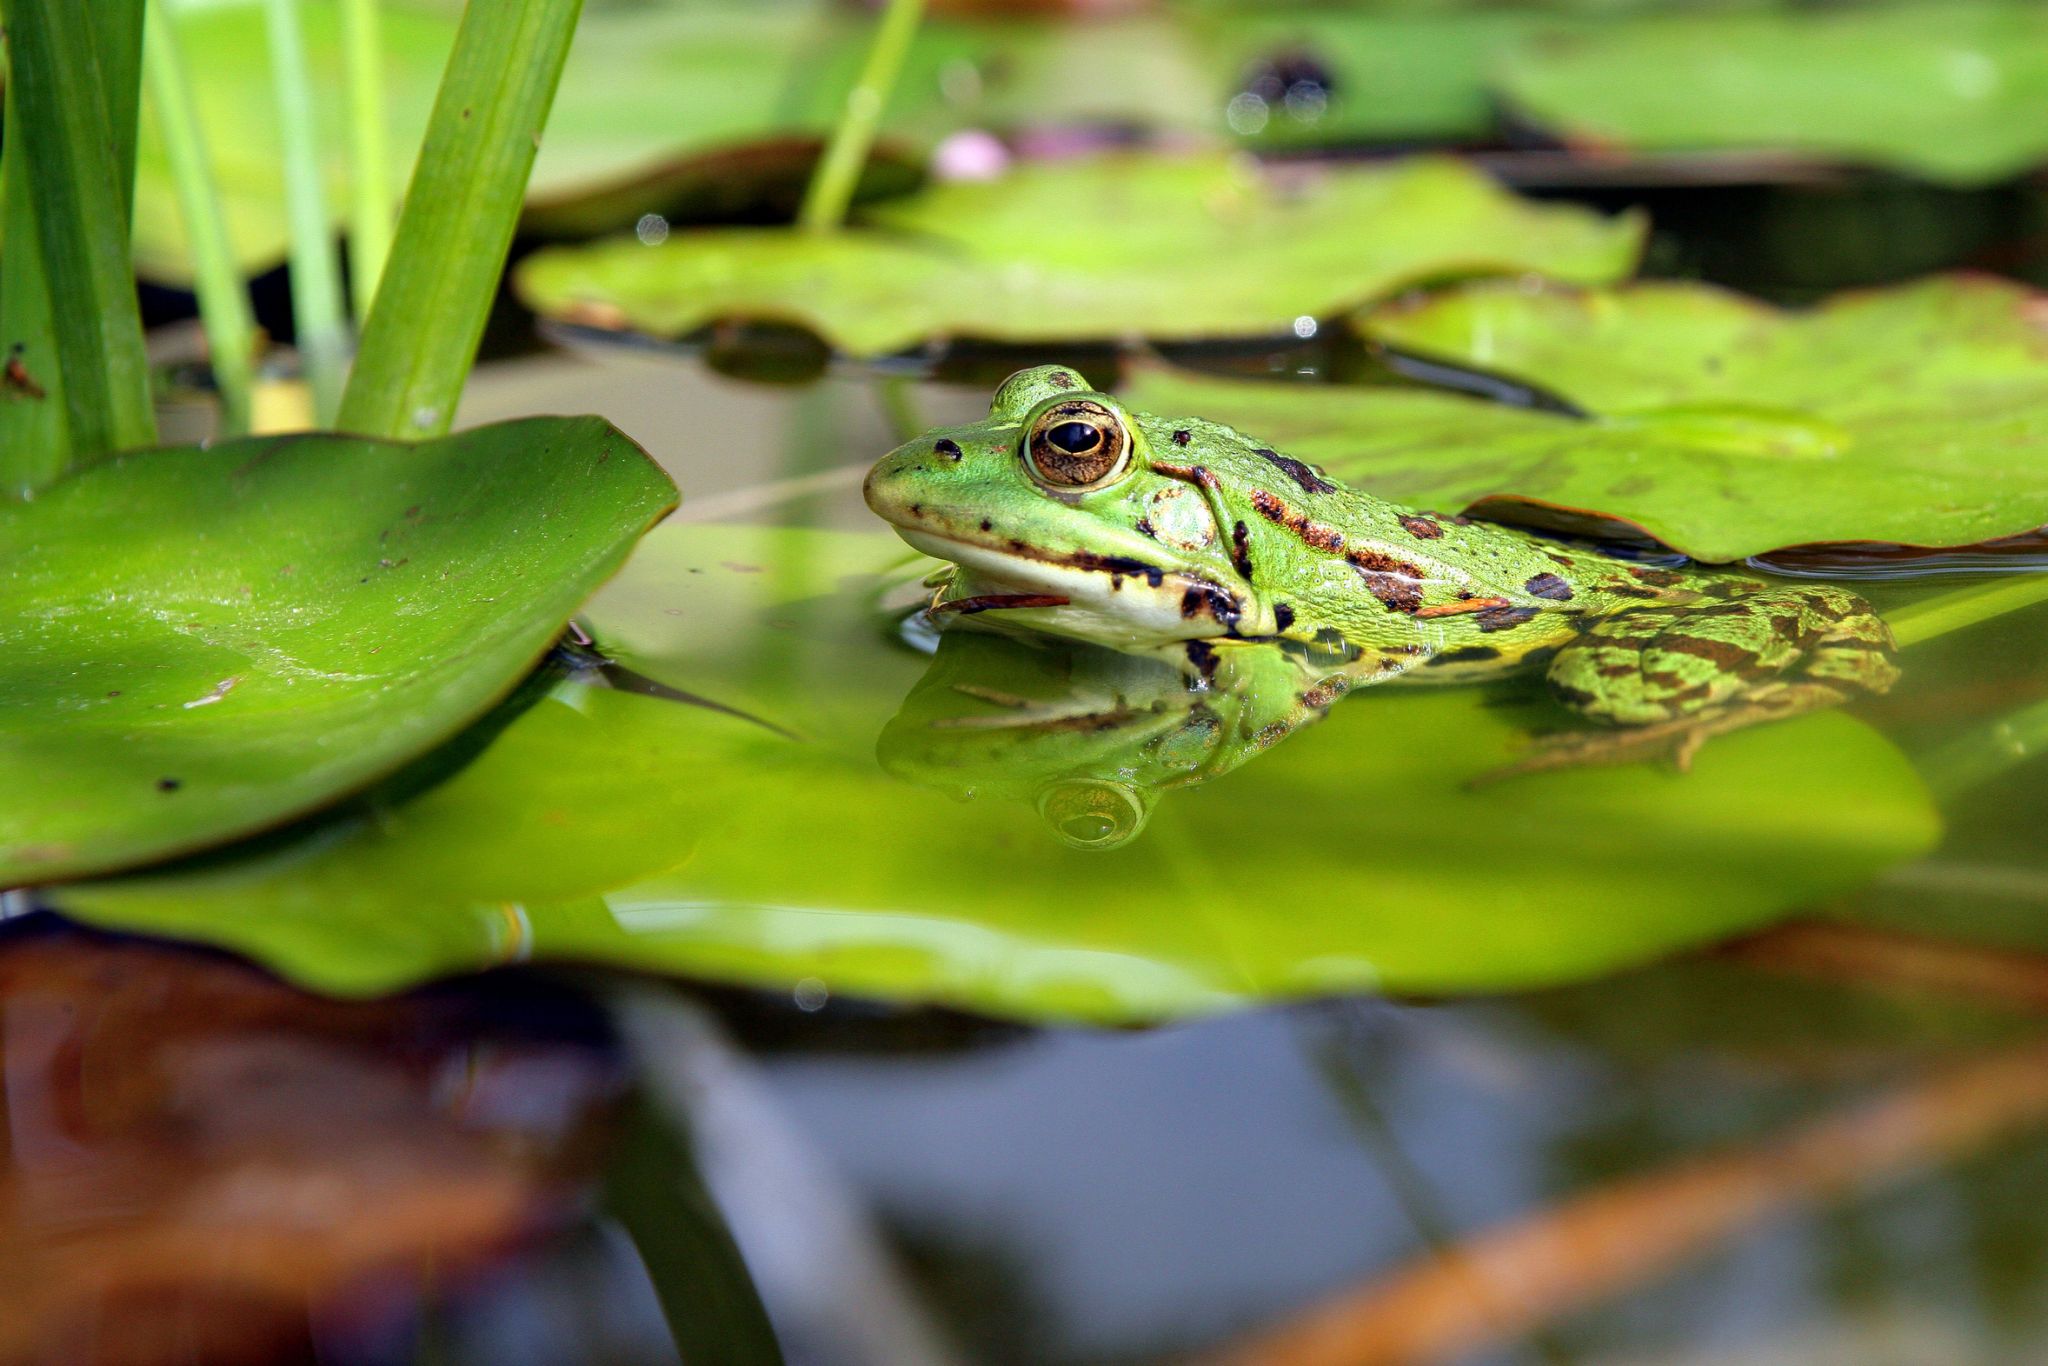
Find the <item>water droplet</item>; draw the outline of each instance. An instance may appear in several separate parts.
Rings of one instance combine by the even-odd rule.
[[[1225,118],[1232,131],[1241,136],[1253,136],[1263,131],[1270,119],[1270,109],[1267,101],[1258,94],[1246,91],[1234,96],[1226,107]]]
[[[669,220],[657,213],[647,213],[640,217],[635,226],[635,235],[642,244],[650,246],[657,245],[666,240],[670,232]]]

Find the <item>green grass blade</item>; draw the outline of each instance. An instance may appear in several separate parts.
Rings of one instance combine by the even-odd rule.
[[[144,0],[93,0],[90,6],[95,20],[95,51],[100,73],[101,92],[106,104],[116,182],[121,196],[123,223],[131,222],[136,175],[138,119],[141,98],[145,8],[153,7]]]
[[[285,188],[290,235],[289,270],[295,331],[319,424],[331,425],[340,402],[347,361],[348,331],[324,185],[310,77],[300,15],[300,0],[266,0],[266,21],[284,153]]]
[[[250,302],[237,268],[209,156],[175,29],[162,3],[147,8],[144,72],[193,255],[196,294],[222,404],[221,433],[228,436],[246,434],[250,425],[256,326]]]
[[[828,231],[838,227],[843,221],[857,187],[885,107],[897,81],[905,57],[917,31],[925,6],[925,0],[890,0],[865,63],[809,184],[797,218],[800,226],[809,231]]]
[[[378,0],[344,0],[341,16],[348,95],[348,128],[351,187],[349,234],[351,296],[358,325],[365,321],[389,254],[395,206],[391,191]]]
[[[28,416],[48,443],[41,450],[9,450],[1,456],[11,485],[41,482],[70,461],[155,441],[148,370],[128,251],[128,208],[132,192],[141,13],[140,0],[116,0],[85,7],[74,0],[6,0],[0,9],[10,41],[8,194],[29,200],[30,243],[10,237],[8,283],[20,283],[17,317],[36,314],[33,280],[41,277],[43,336],[9,325],[9,345],[22,344],[21,372],[7,375],[10,409],[62,409]],[[51,369],[34,369],[30,351],[46,336]],[[123,83],[118,94],[109,94],[109,76]],[[61,422],[69,434],[55,437],[51,429]],[[23,218],[10,212],[9,232]],[[36,401],[31,384],[50,396]]]
[[[401,215],[391,258],[373,303],[338,422],[345,430],[412,439],[446,432],[477,349],[518,219],[525,188],[583,0],[531,0],[520,5],[467,5]]]
[[[0,252],[0,339],[4,339],[7,372],[0,380],[0,497],[24,498],[62,473],[71,462],[72,446],[47,284],[43,268],[34,199],[22,139],[7,139],[0,155],[0,227],[7,248]],[[20,128],[16,87],[10,80],[5,95],[5,126]]]

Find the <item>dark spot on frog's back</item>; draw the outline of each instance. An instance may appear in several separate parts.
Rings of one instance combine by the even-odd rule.
[[[1343,553],[1344,537],[1336,528],[1312,521],[1304,515],[1290,508],[1280,499],[1268,491],[1256,489],[1251,492],[1251,500],[1255,509],[1268,520],[1287,529],[1312,548],[1330,554]]]
[[[1442,526],[1429,517],[1417,515],[1402,515],[1398,519],[1402,527],[1411,535],[1419,539],[1432,540],[1441,538],[1444,533]]]
[[[992,531],[992,522],[988,519],[982,519],[979,524],[979,529],[983,532],[988,532]]]
[[[1557,574],[1545,572],[1531,577],[1524,585],[1525,591],[1534,596],[1557,601],[1570,601],[1574,596],[1573,589],[1567,581]]]
[[[1232,536],[1232,560],[1234,568],[1249,583],[1253,578],[1253,569],[1249,554],[1248,542],[1249,534],[1246,524],[1242,521],[1236,521]]]
[[[1047,374],[1047,382],[1054,388],[1062,390],[1072,390],[1075,386],[1075,379],[1071,373],[1063,369],[1056,369]]]
[[[1354,549],[1346,553],[1346,560],[1357,570],[1370,592],[1390,611],[1413,615],[1421,609],[1424,572],[1417,565],[1377,551]]]
[[[1184,447],[1190,444],[1191,434],[1187,429],[1177,429],[1172,434],[1172,442],[1178,447]]]
[[[1536,617],[1540,609],[1523,606],[1503,605],[1485,609],[1475,614],[1474,620],[1481,632],[1490,633],[1514,628]]]
[[[1304,493],[1315,494],[1333,492],[1336,486],[1307,464],[1269,449],[1262,448],[1254,452],[1283,472],[1299,486]]]
[[[1274,615],[1277,631],[1284,632],[1292,625],[1296,618],[1294,610],[1286,603],[1277,603],[1274,607]]]
[[[957,462],[963,458],[962,448],[951,439],[941,438],[935,444],[934,449],[935,453]]]
[[[1217,667],[1218,661],[1214,648],[1204,641],[1189,641],[1186,646],[1186,655],[1189,660],[1205,679],[1213,677]]]

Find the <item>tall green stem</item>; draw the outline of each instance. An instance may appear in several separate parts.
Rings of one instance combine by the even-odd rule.
[[[378,0],[344,0],[341,13],[348,92],[348,120],[351,181],[350,232],[351,296],[357,323],[365,322],[390,250],[394,213],[390,181]]]
[[[855,86],[848,93],[842,114],[807,187],[797,220],[806,231],[830,231],[842,225],[859,181],[883,113],[895,86],[925,8],[925,0],[890,0]]]
[[[72,0],[4,0],[0,8],[9,43],[8,136],[5,142],[7,213],[4,324],[9,351],[0,383],[0,487],[15,493],[31,490],[76,460],[155,441],[148,368],[128,251],[143,14],[141,0],[101,0],[89,7]]]
[[[447,432],[483,332],[522,207],[523,196],[583,0],[526,0],[518,4],[469,4],[465,10],[401,215],[389,264],[373,302],[338,421],[344,430],[413,439]]]
[[[221,434],[240,435],[249,431],[256,329],[253,312],[234,257],[208,152],[175,29],[163,2],[147,5],[144,71],[193,256],[197,299],[222,404]]]
[[[331,425],[339,406],[347,361],[348,333],[324,184],[310,74],[300,18],[300,0],[266,0],[268,41],[284,151],[284,176],[289,235],[290,281],[295,331],[314,401],[315,417],[322,426]]]

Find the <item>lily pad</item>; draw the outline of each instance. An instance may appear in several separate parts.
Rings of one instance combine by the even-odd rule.
[[[320,433],[127,453],[69,475],[27,503],[0,503],[0,818],[0,887],[126,868],[251,833],[331,802],[448,739],[505,694],[553,642],[566,618],[624,559],[633,541],[674,503],[674,486],[630,440],[598,418],[539,418],[490,426],[415,446]]]
[[[1370,313],[1362,324],[1372,336],[1398,347],[1511,376],[1559,393],[1591,413],[1589,421],[1426,392],[1214,380],[1167,372],[1142,375],[1125,396],[1141,409],[1227,421],[1393,500],[1453,509],[1501,499],[1620,519],[1703,561],[1726,561],[1815,541],[1957,546],[2022,533],[2048,522],[2048,341],[2042,295],[1988,278],[1953,277],[1841,296],[1812,311],[1784,312],[1711,287],[1653,282],[1596,294],[1481,284]]]
[[[1029,1020],[1150,1021],[1332,991],[1465,992],[1579,979],[1738,931],[1852,886],[1930,846],[1940,825],[1915,773],[1894,747],[1847,714],[1823,714],[1713,742],[1686,775],[1645,767],[1547,773],[1474,791],[1464,785],[1558,718],[1536,691],[1502,688],[1361,691],[1315,725],[1215,782],[1164,796],[1143,836],[1105,854],[1062,847],[1029,809],[990,795],[972,800],[890,778],[872,745],[926,667],[875,620],[875,597],[901,578],[902,551],[891,538],[728,525],[659,530],[589,611],[592,630],[635,669],[732,711],[570,682],[512,722],[471,765],[411,802],[182,870],[52,889],[62,910],[101,925],[198,939],[255,955],[295,980],[324,991],[371,993],[515,958],[582,961],[787,989],[814,978],[830,991],[953,1005]]]
[[[1498,67],[1499,88],[1524,114],[1576,142],[1643,151],[1789,149],[1904,170],[1935,180],[1971,185],[2003,179],[2039,163],[2048,152],[2048,11],[2036,4],[1939,0],[1935,3],[1797,7],[1739,12],[1645,15],[1622,22],[1540,34],[1511,51]]]
[[[673,337],[725,319],[769,319],[807,327],[844,354],[875,357],[943,337],[1018,342],[1144,337],[1183,339],[1291,335],[1298,319],[1332,315],[1428,279],[1536,272],[1576,283],[1612,282],[1632,270],[1644,233],[1642,219],[1524,202],[1461,163],[1438,157],[1282,179],[1230,158],[1118,156],[1023,166],[998,181],[947,184],[872,209],[859,230],[809,236],[789,229],[681,232],[652,247],[630,238],[539,252],[521,264],[514,279],[521,296],[543,315]]]

